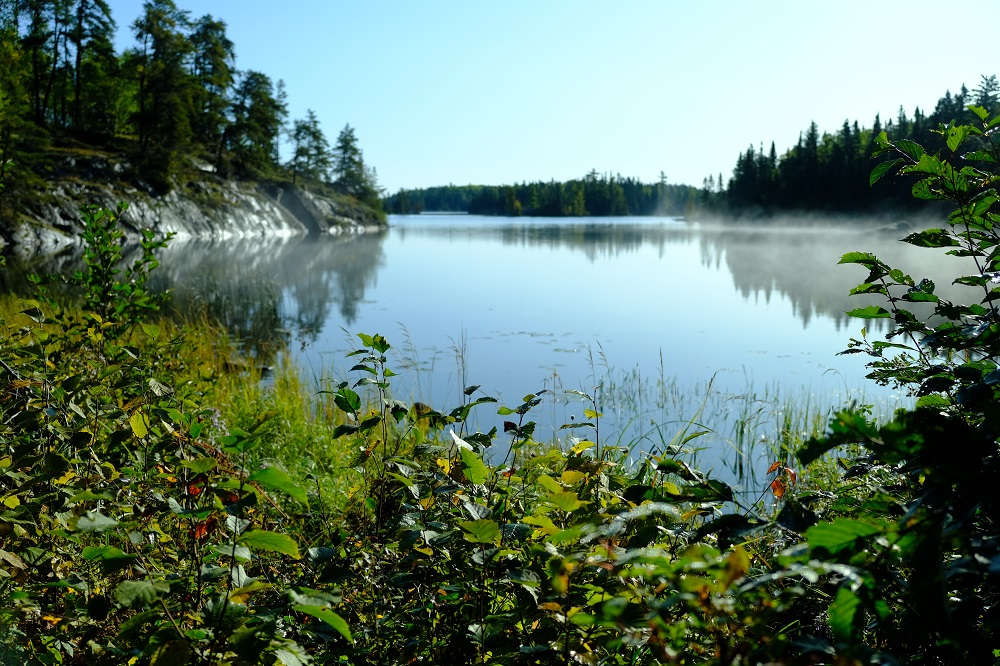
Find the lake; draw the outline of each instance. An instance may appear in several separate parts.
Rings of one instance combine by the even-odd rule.
[[[865,379],[865,356],[837,356],[865,323],[845,316],[843,311],[871,303],[846,296],[866,274],[859,266],[836,266],[842,253],[852,250],[872,251],[893,266],[940,275],[941,255],[897,242],[906,233],[877,231],[874,225],[839,228],[706,225],[665,218],[507,218],[427,214],[392,217],[387,231],[343,237],[174,242],[162,255],[162,266],[154,274],[156,287],[174,289],[174,304],[183,311],[206,310],[224,319],[236,334],[265,350],[269,342],[282,345],[317,383],[348,378],[353,361],[343,355],[359,345],[354,333],[383,334],[393,346],[389,364],[400,376],[393,379],[396,397],[420,400],[443,412],[461,403],[463,387],[475,384],[503,405],[517,407],[525,394],[550,391],[532,414],[538,439],[583,432],[558,429],[560,424],[583,420],[584,401],[567,389],[598,395],[602,438],[656,450],[694,418],[716,432],[695,440],[704,447],[699,464],[723,467],[742,425],[754,418],[751,437],[774,441],[789,408],[822,412],[859,398],[886,413],[906,399]],[[503,421],[489,405],[480,407],[476,424],[484,430]]]

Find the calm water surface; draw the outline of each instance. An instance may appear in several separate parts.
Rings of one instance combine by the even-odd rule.
[[[830,230],[703,226],[667,218],[498,218],[427,214],[391,217],[388,231],[342,238],[175,242],[164,254],[156,285],[174,289],[174,303],[181,309],[205,308],[223,317],[242,338],[286,340],[296,361],[315,379],[347,379],[352,362],[343,355],[358,344],[355,332],[382,333],[392,343],[397,397],[419,399],[443,411],[460,403],[463,387],[474,383],[506,405],[516,407],[527,392],[554,391],[533,414],[543,439],[572,417],[580,420],[584,404],[564,390],[601,391],[604,434],[623,432],[652,449],[695,415],[711,380],[710,407],[714,411],[715,447],[725,449],[739,417],[756,408],[767,419],[778,398],[824,410],[863,395],[864,401],[893,406],[899,397],[865,379],[863,356],[837,356],[864,323],[844,317],[844,310],[868,304],[846,295],[866,274],[860,267],[835,265],[844,251],[867,250],[919,277],[936,275],[936,254],[897,242],[904,233],[878,233],[871,228]],[[478,413],[483,430],[503,420],[487,407]]]

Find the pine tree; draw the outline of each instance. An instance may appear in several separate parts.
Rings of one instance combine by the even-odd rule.
[[[234,43],[226,36],[226,24],[206,14],[196,22],[190,37],[192,48],[192,58],[191,73],[198,84],[193,91],[193,106],[196,112],[192,122],[193,137],[214,158],[217,168],[222,168],[223,134],[228,123],[229,95],[235,78],[235,60]]]
[[[190,42],[181,31],[189,25],[187,13],[178,9],[172,0],[152,0],[144,4],[144,14],[132,24],[140,45],[133,60],[138,84],[138,110],[136,119],[139,138],[139,165],[144,176],[160,189],[170,189],[169,179],[178,169],[181,156],[187,152],[191,141],[192,85],[184,64],[192,49]]]
[[[233,124],[226,140],[239,175],[246,177],[269,177],[278,165],[276,157],[278,141],[288,108],[275,94],[275,88],[268,76],[260,72],[247,71],[236,88],[231,109]]]
[[[333,165],[329,143],[321,129],[315,113],[310,108],[305,119],[301,120],[295,120],[292,133],[293,156],[289,165],[292,170],[294,185],[300,175],[308,179],[326,181],[329,177],[329,173]]]

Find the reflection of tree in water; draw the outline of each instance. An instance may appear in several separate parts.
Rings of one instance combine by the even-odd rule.
[[[806,328],[814,316],[823,315],[833,319],[838,329],[860,327],[859,321],[844,315],[847,310],[873,304],[884,305],[884,300],[877,295],[849,296],[850,290],[865,279],[867,273],[861,267],[837,265],[843,253],[856,250],[871,252],[891,266],[910,272],[917,281],[926,275],[919,271],[926,271],[939,285],[938,292],[961,299],[964,295],[948,287],[953,277],[948,256],[898,242],[905,233],[872,231],[871,227],[831,229],[763,227],[759,228],[703,227],[699,236],[703,264],[717,266],[723,261],[733,276],[734,286],[745,299],[763,297],[767,303],[775,291],[789,298],[794,313]],[[868,326],[881,329],[885,321],[877,320]]]
[[[699,242],[702,263],[707,267],[720,270],[724,267],[732,274],[734,285],[744,299],[762,299],[768,303],[775,292],[788,298],[794,313],[806,328],[815,316],[829,316],[839,328],[858,328],[860,323],[844,314],[848,310],[871,304],[883,304],[877,296],[849,297],[849,291],[866,277],[861,267],[837,265],[840,258],[847,251],[860,250],[872,252],[892,266],[907,270],[918,280],[927,274],[938,283],[938,293],[948,294],[954,269],[943,254],[912,247],[898,241],[906,231],[878,232],[875,224],[859,220],[854,226],[780,226],[692,225],[676,222],[649,222],[639,218],[629,218],[614,222],[556,222],[535,219],[499,224],[458,223],[449,225],[400,228],[400,234],[411,233],[441,238],[443,242],[465,239],[495,239],[505,244],[580,250],[592,261],[601,256],[615,256],[624,252],[634,252],[646,244],[657,248],[662,258],[672,245]],[[952,289],[950,294],[959,301],[970,297]],[[869,322],[869,328],[879,330],[885,321]]]
[[[592,263],[599,257],[617,256],[626,252],[634,252],[644,245],[654,245],[660,248],[661,254],[665,245],[671,242],[690,241],[691,228],[679,222],[655,223],[643,222],[639,217],[617,223],[601,222],[573,223],[554,223],[547,218],[543,220],[534,219],[525,222],[499,225],[463,225],[460,218],[456,226],[434,226],[419,228],[400,227],[398,231],[401,240],[409,233],[420,235],[439,237],[444,241],[467,240],[496,240],[506,245],[516,245],[554,249],[565,248],[582,251]]]
[[[239,239],[223,241],[192,241],[174,244],[164,252],[156,287],[173,289],[173,306],[182,313],[205,313],[218,320],[257,351],[269,351],[287,342],[289,329],[305,341],[313,340],[322,328],[334,303],[350,325],[367,286],[373,284],[377,269],[383,265],[382,232],[339,237]]]
[[[270,358],[276,350],[288,342],[290,330],[305,341],[313,340],[321,330],[335,305],[349,327],[357,317],[359,304],[385,261],[383,250],[384,231],[354,235],[312,238],[303,237],[214,240],[174,240],[159,254],[160,266],[151,273],[149,285],[153,291],[173,291],[167,310],[185,318],[204,316],[219,322],[246,348],[262,358]],[[26,259],[10,258],[7,268],[0,273],[0,288],[24,296],[34,295],[34,289],[27,279],[28,274],[65,273],[83,268],[81,248],[69,247],[55,255]],[[124,263],[136,260],[138,248],[125,252]]]
[[[498,238],[506,245],[541,246],[551,249],[564,248],[583,251],[589,261],[593,262],[599,257],[617,256],[623,253],[636,251],[645,244],[654,244],[662,247],[665,241],[663,229],[659,227],[646,227],[634,224],[582,224],[578,225],[520,226],[502,227],[498,229]]]
[[[312,341],[319,332],[328,317],[331,303],[336,303],[347,327],[357,319],[358,305],[364,298],[366,289],[374,284],[378,270],[385,262],[382,245],[386,233],[380,232],[340,238],[321,238],[304,241],[302,251],[295,258],[295,263],[287,264],[286,273],[297,273],[297,277],[288,276],[284,283],[286,292],[295,304],[294,318],[300,336]]]

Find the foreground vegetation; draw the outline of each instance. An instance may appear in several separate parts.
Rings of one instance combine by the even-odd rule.
[[[879,151],[893,158],[877,166],[872,181],[896,171],[919,176],[913,194],[956,204],[947,227],[912,234],[907,243],[949,251],[972,268],[960,281],[976,294],[971,306],[942,300],[930,279],[916,279],[864,252],[848,253],[841,262],[862,265],[869,274],[854,292],[885,295],[888,306],[859,308],[852,315],[893,320],[889,340],[852,340],[848,351],[872,355],[872,379],[910,389],[917,406],[878,426],[863,405],[836,414],[825,433],[802,442],[792,458],[774,459],[759,500],[742,501],[728,484],[691,468],[681,452],[702,431],[681,427],[672,441],[630,466],[626,451],[605,443],[596,396],[579,395],[588,405],[561,448],[537,443],[531,413],[546,396],[528,393],[519,405],[499,406],[470,385],[464,403],[446,414],[392,397],[388,340],[361,334],[350,382],[335,383],[316,399],[295,403],[294,375],[278,376],[274,393],[235,393],[221,369],[230,352],[219,337],[171,327],[151,317],[161,303],[144,288],[161,241],[146,235],[138,262],[118,274],[121,235],[113,212],[90,211],[85,220],[87,270],[41,285],[38,301],[23,303],[19,320],[7,317],[0,345],[0,614],[6,663],[297,664],[507,663],[512,664],[990,663],[1000,652],[1000,536],[996,495],[1000,334],[995,305],[1000,279],[994,168],[1000,153],[993,134],[1000,121],[976,107],[977,123],[941,129],[946,148],[931,156],[915,143],[879,137]],[[502,414],[504,431],[474,432],[466,424],[476,409]],[[302,440],[296,461],[274,457],[276,439]],[[57,287],[79,291],[79,307],[63,306]],[[933,320],[909,312],[910,304],[930,304]]]

